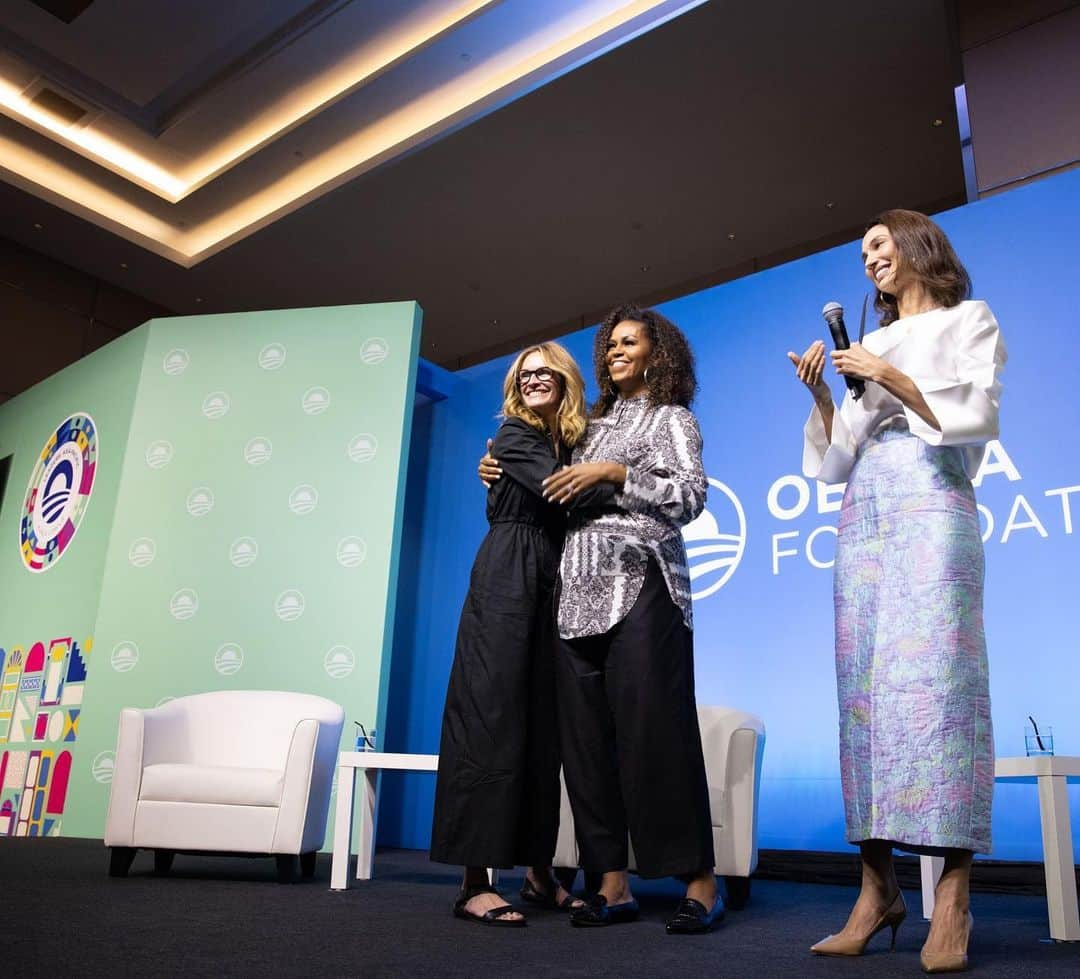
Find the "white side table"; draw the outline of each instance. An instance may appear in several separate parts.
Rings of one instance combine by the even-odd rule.
[[[996,760],[994,781],[1036,781],[1039,797],[1050,934],[1056,941],[1080,941],[1080,929],[1071,826],[1066,783],[1080,781],[1080,757],[1057,756],[1004,757]],[[942,871],[943,858],[922,856],[920,860],[923,910],[924,918],[931,918],[934,906],[934,889]]]
[[[352,847],[352,833],[354,810],[356,774],[357,769],[363,770],[361,809],[360,836],[357,853],[357,879],[371,879],[376,835],[376,813],[380,772],[384,770],[434,772],[438,769],[438,755],[406,754],[366,751],[347,751],[340,753],[331,874],[331,889],[344,890],[348,885],[348,862]]]

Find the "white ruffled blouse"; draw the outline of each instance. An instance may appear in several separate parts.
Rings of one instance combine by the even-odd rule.
[[[831,441],[826,438],[824,423],[815,405],[804,428],[803,474],[832,484],[847,481],[860,445],[881,428],[904,421],[912,434],[932,445],[953,445],[961,447],[967,475],[973,478],[982,462],[986,442],[997,437],[1001,386],[1000,374],[1008,355],[996,320],[985,302],[974,300],[902,318],[865,336],[863,347],[910,377],[942,427],[938,432],[881,386],[867,380],[865,394],[856,402],[849,391],[834,414]]]

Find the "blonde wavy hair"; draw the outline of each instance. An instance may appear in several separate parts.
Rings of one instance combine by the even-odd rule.
[[[587,426],[583,378],[577,364],[565,348],[555,342],[546,342],[523,349],[517,356],[505,376],[503,387],[504,399],[500,418],[520,418],[532,427],[541,431],[547,430],[543,420],[525,405],[518,383],[518,375],[526,358],[535,351],[540,354],[545,365],[555,373],[559,381],[562,396],[556,418],[556,435],[561,444],[572,448],[580,440]]]

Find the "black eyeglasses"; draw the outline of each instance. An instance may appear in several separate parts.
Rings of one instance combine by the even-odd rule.
[[[554,378],[555,374],[553,370],[547,367],[543,367],[533,370],[523,369],[518,372],[517,378],[519,386],[524,386],[531,379],[541,382],[546,382],[550,381]]]

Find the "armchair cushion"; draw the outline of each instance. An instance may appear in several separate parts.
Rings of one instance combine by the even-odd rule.
[[[178,802],[246,806],[278,806],[281,800],[284,772],[278,769],[229,767],[174,763],[161,763],[143,768],[139,801]]]

